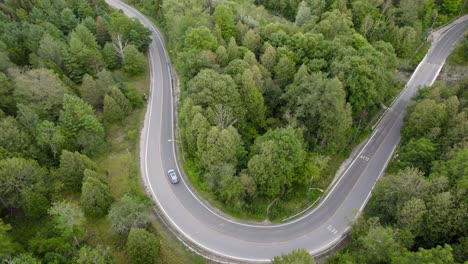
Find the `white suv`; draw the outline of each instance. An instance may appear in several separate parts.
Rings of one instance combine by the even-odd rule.
[[[175,170],[172,169],[168,171],[168,176],[171,182],[174,184],[178,183],[179,181],[178,177],[175,171]]]

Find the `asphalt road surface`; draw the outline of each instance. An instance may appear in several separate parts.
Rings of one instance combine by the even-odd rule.
[[[300,248],[306,248],[312,255],[317,255],[327,250],[341,240],[349,229],[350,224],[364,207],[376,182],[383,172],[400,140],[400,132],[405,108],[420,86],[432,85],[456,41],[460,39],[468,26],[468,15],[438,31],[430,50],[409,81],[406,88],[397,98],[376,127],[360,152],[339,179],[327,190],[326,194],[317,207],[299,218],[283,224],[274,225],[248,224],[225,217],[199,199],[193,192],[183,176],[179,184],[171,184],[167,175],[168,169],[175,169],[181,173],[176,157],[174,135],[175,103],[168,57],[160,34],[150,21],[136,10],[117,0],[105,0],[111,5],[124,11],[128,16],[137,18],[153,32],[153,40],[149,47],[151,70],[151,92],[141,142],[141,165],[142,173],[148,192],[156,203],[166,222],[186,240],[213,255],[237,262],[269,262],[272,257]]]

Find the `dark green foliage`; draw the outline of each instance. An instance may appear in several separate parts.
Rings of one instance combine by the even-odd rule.
[[[79,152],[90,154],[107,151],[104,144],[105,131],[100,121],[105,95],[109,94],[118,104],[125,116],[131,112],[133,106],[142,107],[144,102],[143,97],[133,86],[121,91],[116,88],[124,85],[115,82],[109,70],[121,68],[124,58],[118,54],[116,35],[121,35],[124,46],[135,45],[140,53],[127,54],[128,60],[139,59],[133,68],[144,69],[146,59],[141,59],[150,41],[150,31],[139,22],[109,7],[104,1],[72,0],[39,0],[11,1],[0,2],[0,215],[9,225],[0,224],[0,262],[21,263],[113,263],[109,253],[112,249],[102,247],[90,248],[87,243],[95,244],[89,235],[96,236],[90,222],[83,225],[83,218],[76,199],[84,181],[82,200],[83,209],[89,217],[105,215],[109,209],[112,199],[105,177],[95,172],[96,164]],[[72,199],[73,203],[56,201],[64,197]]]
[[[11,229],[11,225],[7,224],[6,225],[0,217],[0,258],[7,258],[11,256],[15,251],[15,245],[8,233]]]
[[[159,248],[159,242],[156,236],[150,233],[144,229],[138,228],[132,228],[129,233],[126,246],[127,252],[131,263],[138,264],[148,264],[157,263],[156,258],[158,254]]]
[[[59,122],[60,126],[64,129],[68,141],[74,149],[83,150],[88,153],[92,153],[98,149],[104,138],[104,129],[102,125],[97,119],[91,106],[78,97],[69,95],[64,95],[63,109],[60,113]]]
[[[96,164],[92,161],[86,156],[77,152],[71,152],[63,149],[60,159],[60,166],[57,171],[57,175],[62,181],[65,187],[70,190],[77,191],[81,190],[83,182],[84,172],[87,169],[93,170],[97,170]]]
[[[305,70],[302,77],[300,70],[296,75],[295,81],[292,85],[288,86],[285,95],[288,105],[300,122],[307,130],[308,140],[315,140],[314,145],[320,148],[324,148],[334,153],[344,146],[351,124],[351,107],[346,103],[345,92],[341,83],[337,78],[331,79],[325,79],[322,75],[316,74],[309,75]]]
[[[0,146],[11,153],[20,153],[28,157],[30,153],[29,151],[31,147],[31,141],[29,137],[25,131],[21,129],[20,125],[13,117],[7,117],[0,120]]]
[[[60,79],[51,70],[43,69],[35,69],[20,73],[15,73],[15,82],[16,86],[14,91],[14,95],[17,103],[21,103],[30,107],[41,117],[55,117],[63,101],[64,94],[68,93],[68,89],[64,85]]]
[[[128,100],[133,108],[140,108],[143,106],[145,98],[144,95],[139,92],[136,87],[130,84],[126,83],[125,83],[122,88],[122,90]]]
[[[124,71],[128,73],[130,75],[136,75],[142,72],[144,69],[146,63],[146,59],[144,55],[136,49],[136,47],[132,45],[129,45],[124,49],[123,54],[123,67]]]
[[[39,190],[43,190],[46,188],[41,188],[38,190],[33,188],[29,188],[21,192],[22,208],[25,214],[28,218],[35,219],[45,216],[50,205],[49,201]]]
[[[133,19],[126,16],[120,13],[115,13],[110,22],[108,29],[110,34],[114,40],[119,36],[121,37],[122,41],[127,43],[135,47],[141,52],[146,50],[151,40],[150,36],[151,32],[148,28],[144,27],[137,19]]]
[[[104,106],[103,111],[106,121],[111,122],[121,121],[131,112],[131,107],[130,103],[123,93],[118,89],[118,88],[114,87],[110,89],[109,94],[105,96],[104,101]]]
[[[109,186],[104,182],[100,180],[93,177],[88,176],[84,181],[81,191],[81,197],[80,204],[83,211],[86,216],[93,217],[98,217],[106,215],[113,201],[112,195]]]
[[[421,138],[417,140],[411,139],[407,144],[403,146],[400,152],[401,153],[399,158],[400,160],[399,167],[404,168],[410,166],[416,167],[428,175],[432,163],[436,156],[436,146],[432,142],[425,138]]]
[[[449,88],[442,83],[436,83],[433,87],[423,89],[417,98],[415,105],[409,108],[402,130],[404,142],[397,157],[391,164],[392,170],[401,169],[397,173],[384,176],[377,184],[367,209],[366,217],[377,217],[359,221],[353,229],[352,236],[353,240],[346,253],[342,252],[329,263],[346,263],[346,261],[361,263],[456,263],[466,261],[466,220],[468,216],[467,189],[468,184],[466,166],[467,149],[464,143],[466,139],[465,118],[466,106],[459,103],[467,97],[459,90],[464,81]]]
[[[282,192],[282,188],[290,186],[295,182],[304,182],[303,175],[299,172],[304,163],[306,154],[303,143],[302,135],[302,131],[291,129],[277,129],[269,131],[264,135],[256,139],[252,150],[253,155],[248,164],[249,172],[255,180],[257,187],[257,194],[272,197],[278,196]]]
[[[108,42],[106,42],[104,46],[102,51],[103,61],[107,68],[113,70],[111,69],[116,69],[120,67],[121,66],[120,63],[119,58],[116,51],[113,46],[112,43]]]
[[[20,158],[11,158],[0,160],[0,194],[2,206],[9,208],[21,208],[23,205],[22,192],[27,190],[30,191],[37,191],[38,189],[42,189],[46,187],[46,178],[47,174],[45,170],[39,166],[37,162],[33,160],[28,160]]]

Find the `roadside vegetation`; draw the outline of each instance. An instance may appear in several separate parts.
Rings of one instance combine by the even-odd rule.
[[[468,189],[468,105],[468,81],[466,77],[455,81],[440,80],[433,87],[423,88],[414,99],[414,104],[408,108],[402,130],[402,139],[396,155],[387,170],[389,174],[385,176],[377,183],[371,199],[364,213],[351,231],[351,242],[326,263],[465,263],[468,259],[468,209],[467,193]],[[466,36],[451,55],[442,75],[447,75],[449,70],[453,69],[453,64],[466,67],[468,63],[465,52],[468,47]]]
[[[200,261],[166,235],[160,236],[154,226],[161,228],[151,210],[154,205],[143,193],[139,175],[137,150],[139,133],[144,115],[145,94],[148,90],[150,77],[144,53],[150,41],[150,32],[138,22],[109,7],[102,1],[5,1],[0,4],[0,263],[192,263]]]
[[[160,0],[156,1],[128,0],[156,20],[164,31],[168,48],[180,79],[179,125],[185,158],[184,169],[201,196],[224,211],[237,217],[261,220],[279,221],[302,210],[314,202],[329,185],[339,165],[363,136],[367,134],[373,118],[380,110],[383,103],[389,101],[405,85],[394,75],[399,66],[411,69],[418,50],[424,50],[424,40],[430,28],[445,22],[460,13],[462,1],[337,1],[313,0],[305,1],[192,1]]]

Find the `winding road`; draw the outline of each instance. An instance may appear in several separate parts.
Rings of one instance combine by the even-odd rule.
[[[448,26],[438,30],[434,36],[432,45],[426,56],[419,65],[405,88],[388,109],[358,154],[345,171],[326,192],[325,196],[316,207],[299,218],[283,224],[273,225],[247,224],[226,217],[199,199],[189,186],[184,176],[179,184],[171,184],[166,174],[167,170],[175,168],[182,175],[176,156],[176,148],[174,139],[175,117],[175,101],[170,64],[160,32],[146,17],[133,8],[117,0],[106,0],[107,3],[123,11],[126,15],[139,19],[144,25],[152,30],[153,40],[149,47],[151,71],[151,93],[140,144],[141,171],[147,190],[157,205],[165,221],[183,240],[210,255],[225,261],[246,262],[269,262],[274,256],[289,252],[298,248],[305,248],[313,255],[321,254],[343,239],[352,222],[367,203],[376,182],[382,174],[400,140],[400,131],[404,114],[404,110],[420,86],[432,85],[456,42],[461,38],[468,26],[468,16],[464,16]]]

